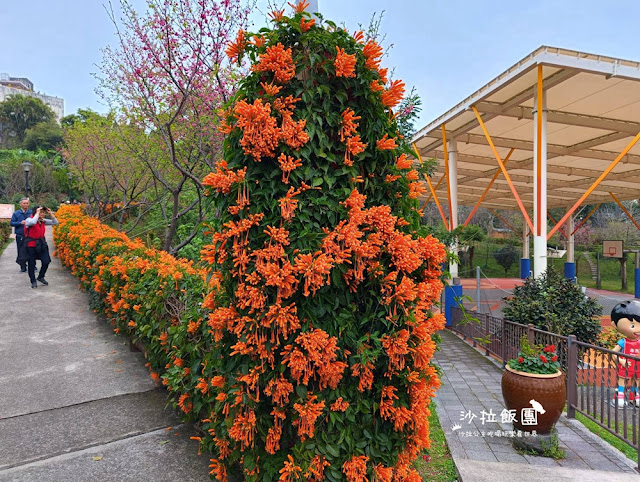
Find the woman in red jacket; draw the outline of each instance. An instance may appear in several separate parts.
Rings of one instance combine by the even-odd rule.
[[[59,223],[55,216],[51,210],[42,206],[39,206],[34,209],[34,214],[29,218],[25,220],[25,236],[24,243],[26,246],[26,254],[28,262],[28,272],[30,279],[32,288],[37,288],[37,281],[39,281],[44,285],[49,285],[45,278],[46,272],[51,260],[48,250],[48,246],[46,242],[45,235],[47,225],[56,225]],[[35,271],[36,259],[41,259],[41,268],[36,282]],[[46,219],[44,215],[49,215],[53,219]]]

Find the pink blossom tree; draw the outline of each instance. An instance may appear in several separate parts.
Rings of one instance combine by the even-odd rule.
[[[217,112],[233,91],[235,81],[240,72],[227,63],[225,47],[240,28],[245,28],[252,5],[243,0],[147,0],[146,11],[139,15],[128,0],[119,0],[121,15],[117,16],[111,3],[107,9],[114,24],[119,42],[117,46],[104,48],[101,67],[99,93],[118,114],[120,122],[136,126],[148,133],[148,143],[156,143],[159,156],[139,156],[151,174],[168,194],[168,201],[161,211],[165,221],[164,250],[174,253],[191,241],[197,233],[195,229],[181,239],[177,239],[177,228],[181,219],[193,210],[197,212],[197,224],[204,218],[202,180],[219,158],[223,137],[217,130],[218,120]]]

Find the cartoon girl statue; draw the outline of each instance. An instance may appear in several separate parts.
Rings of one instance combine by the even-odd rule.
[[[611,313],[611,318],[616,330],[625,337],[619,340],[613,351],[628,355],[640,357],[640,301],[634,300],[619,303],[613,309]],[[640,395],[638,391],[638,385],[640,377],[640,362],[624,357],[617,357],[618,367],[618,384],[616,397],[613,404],[618,407],[623,407],[625,404],[624,390],[627,383],[631,382],[629,394],[629,401],[637,406],[640,406]]]

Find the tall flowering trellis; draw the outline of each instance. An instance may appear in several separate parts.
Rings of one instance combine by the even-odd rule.
[[[423,192],[407,141],[400,136],[393,110],[402,100],[405,85],[399,81],[388,82],[387,70],[381,67],[382,48],[360,32],[352,35],[328,21],[312,18],[300,2],[289,17],[282,11],[272,12],[273,28],[251,33],[241,31],[226,51],[233,61],[249,60],[251,71],[222,115],[221,129],[226,135],[222,158],[204,181],[215,201],[218,228],[202,255],[210,267],[204,307],[211,310],[205,325],[211,344],[201,361],[199,391],[213,401],[212,410],[202,418],[202,446],[212,452],[211,475],[221,481],[243,470],[246,480],[421,480],[410,464],[429,443],[428,406],[439,382],[431,362],[435,347],[431,335],[443,326],[443,317],[429,311],[442,290],[440,267],[445,258],[444,246],[421,229],[417,197]]]

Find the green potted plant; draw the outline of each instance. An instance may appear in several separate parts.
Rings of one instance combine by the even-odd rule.
[[[526,432],[535,432],[539,435],[549,435],[561,414],[566,401],[565,375],[560,369],[556,348],[553,344],[547,346],[531,344],[525,333],[520,340],[520,350],[516,358],[509,360],[502,378],[502,391],[506,408],[511,411],[515,411],[513,422],[514,429]]]

